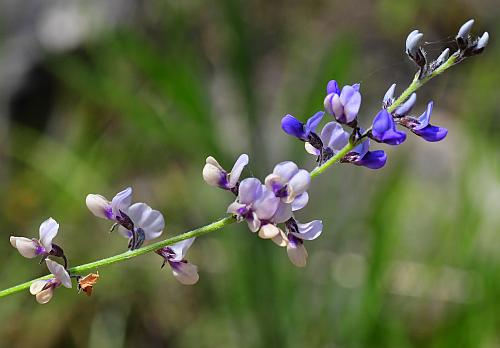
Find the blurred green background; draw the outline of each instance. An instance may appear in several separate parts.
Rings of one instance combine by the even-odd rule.
[[[390,84],[397,81],[399,93],[410,81],[415,70],[403,53],[405,36],[416,27],[425,33],[427,54],[435,58],[444,47],[453,47],[453,36],[466,19],[475,18],[474,34],[490,31],[491,42],[484,54],[453,68],[420,91],[416,113],[421,113],[429,99],[435,100],[433,123],[449,128],[449,135],[442,143],[427,143],[413,136],[398,148],[387,148],[389,163],[379,171],[339,164],[313,182],[310,205],[298,214],[301,221],[323,218],[325,228],[320,239],[307,244],[310,256],[306,269],[292,267],[284,250],[253,235],[241,224],[200,238],[189,252],[189,259],[200,267],[200,283],[191,287],[178,284],[167,269],[160,269],[161,260],[155,253],[98,270],[101,278],[91,298],[60,288],[48,305],[39,306],[27,291],[0,300],[0,347],[496,347],[500,347],[500,194],[499,49],[500,7],[496,1],[365,1],[132,1],[27,1],[22,3],[3,0],[0,5],[0,157],[0,229],[0,288],[5,288],[48,272],[34,260],[25,260],[9,245],[8,236],[37,236],[40,222],[52,215],[61,225],[58,238],[73,266],[124,251],[126,239],[107,233],[109,224],[92,216],[83,203],[86,193],[100,193],[109,197],[128,185],[134,188],[134,201],[144,201],[163,212],[167,221],[166,238],[222,217],[233,196],[204,184],[200,174],[206,157],[213,154],[227,168],[242,151],[250,155],[250,165],[244,174],[264,177],[278,161],[293,160],[310,169],[315,165],[300,143],[281,133],[280,118],[288,112],[303,120],[322,108],[326,82],[333,78],[344,84],[360,82],[363,99],[360,119],[367,125],[379,107],[381,99]]]

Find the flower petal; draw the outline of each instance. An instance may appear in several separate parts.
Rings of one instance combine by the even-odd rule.
[[[53,297],[54,289],[53,287],[50,287],[37,293],[35,297],[37,302],[40,304],[45,304],[49,302],[52,298]]]
[[[97,217],[107,219],[114,219],[112,212],[111,204],[106,198],[101,195],[95,194],[88,194],[86,198],[86,204],[87,208],[91,211],[91,213]]]
[[[376,116],[373,121],[372,134],[374,139],[387,144],[392,145],[398,145],[402,143],[406,138],[406,133],[396,130],[394,121],[391,115],[383,108]]]
[[[307,204],[309,200],[309,196],[307,192],[305,192],[301,194],[295,197],[295,198],[291,204],[292,211],[297,211],[305,207]]]
[[[445,128],[434,126],[429,124],[429,125],[422,129],[413,131],[414,133],[423,138],[427,141],[432,142],[436,142],[441,140],[445,138],[448,132],[449,131]]]
[[[187,251],[191,246],[193,243],[195,239],[195,237],[181,241],[169,246],[170,249],[174,252],[175,256],[172,260],[173,261],[181,261],[185,258]]]
[[[312,146],[309,142],[305,142],[305,150],[309,153],[313,155],[319,156],[320,154],[320,150]]]
[[[330,80],[327,84],[326,90],[327,94],[335,93],[336,94],[340,94],[340,89],[338,84],[337,81],[334,80]]]
[[[322,141],[325,146],[331,149],[335,152],[337,152],[342,148],[348,143],[349,134],[345,131],[339,123],[333,121],[328,123],[324,126],[320,137]]]
[[[249,204],[253,202],[262,195],[262,190],[263,190],[261,182],[255,178],[248,178],[241,181],[239,188],[238,201],[243,204]]]
[[[153,209],[144,203],[136,203],[131,205],[126,212],[127,214],[133,222],[135,228],[142,228],[145,234],[145,239],[148,240],[154,239],[158,237],[162,234],[165,224],[163,216],[159,211]]]
[[[40,225],[39,232],[41,245],[44,247],[46,252],[49,253],[52,249],[52,243],[53,237],[54,239],[58,232],[59,224],[52,218],[50,218],[46,220]]]
[[[273,174],[274,174],[281,178],[281,182],[284,183],[288,182],[298,171],[298,167],[294,162],[290,161],[286,161],[279,163],[275,166],[273,170]]]
[[[273,224],[265,224],[260,227],[258,234],[259,237],[263,239],[270,239],[274,238],[280,234],[280,229],[276,226]]]
[[[430,117],[433,109],[433,103],[434,102],[430,101],[427,106],[426,110],[418,119],[418,125],[417,125],[412,128],[414,130],[420,130],[428,126],[430,121]]]
[[[114,217],[116,216],[120,216],[120,211],[124,212],[127,210],[131,203],[132,197],[132,188],[128,187],[115,195],[111,202],[112,211],[114,215]]]
[[[284,203],[280,201],[279,200],[279,204],[274,214],[269,220],[275,223],[283,223],[291,218],[293,214],[292,213],[292,205],[288,203]]]
[[[10,240],[11,245],[17,249],[21,255],[27,258],[33,258],[39,255],[37,252],[38,246],[38,245],[34,240],[23,237],[16,237],[12,236],[11,235]]]
[[[307,141],[307,137],[305,132],[303,123],[301,122],[291,115],[287,114],[282,118],[281,122],[281,126],[284,132],[292,136],[299,138],[300,140]]]
[[[311,179],[310,174],[307,170],[301,169],[292,177],[288,183],[287,187],[289,192],[289,201],[286,202],[289,203],[297,196],[305,192],[309,187]]]
[[[235,187],[238,181],[245,166],[249,163],[249,159],[248,155],[244,154],[241,154],[235,163],[229,175],[229,186],[230,188]]]
[[[288,242],[288,240],[285,233],[280,229],[280,233],[271,240],[277,245],[281,247],[283,247],[287,246]]]
[[[308,254],[306,248],[305,248],[303,243],[295,243],[289,242],[287,246],[287,254],[290,260],[295,266],[300,267],[304,267],[306,266]]]
[[[48,259],[45,259],[46,263],[49,270],[62,285],[67,288],[71,288],[72,286],[71,279],[68,273],[64,267],[56,262],[52,260]]]
[[[321,220],[313,220],[313,221],[306,223],[302,223],[296,222],[299,230],[299,232],[289,232],[294,236],[303,240],[313,240],[317,238],[322,233],[323,225]]]
[[[187,262],[174,262],[170,264],[172,268],[172,272],[175,278],[181,283],[185,285],[192,285],[198,282],[199,278],[197,266]]]
[[[324,112],[322,111],[316,113],[307,120],[305,127],[306,136],[307,136],[311,133],[309,132],[315,132],[318,125],[321,121],[324,115]]]
[[[356,118],[360,108],[361,102],[361,94],[353,86],[345,85],[342,89],[340,96],[340,101],[344,107],[345,121],[347,124],[351,122]]]
[[[264,189],[262,194],[253,204],[252,208],[259,220],[269,220],[275,213],[280,203],[280,198],[276,197],[272,191],[264,187]]]
[[[35,295],[42,291],[46,285],[51,281],[49,280],[36,280],[38,281],[34,281],[30,286],[29,290],[32,295]]]
[[[364,166],[371,169],[378,169],[382,167],[386,164],[387,158],[387,157],[386,153],[382,150],[378,150],[374,151],[369,151],[360,159],[352,163],[359,166]]]
[[[227,173],[218,163],[213,157],[209,156],[206,160],[206,163],[203,169],[202,174],[204,181],[208,184],[212,186],[220,187],[225,188],[227,181]]]

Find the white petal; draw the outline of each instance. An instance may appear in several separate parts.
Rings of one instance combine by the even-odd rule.
[[[248,163],[249,159],[248,155],[244,154],[241,154],[235,163],[229,175],[229,183],[230,187],[235,187],[239,179],[244,168]]]
[[[248,226],[251,232],[256,232],[259,230],[261,223],[261,222],[257,216],[256,213],[252,213],[252,218],[248,219],[246,219]]]
[[[300,267],[305,267],[307,262],[307,259],[308,255],[303,243],[289,243],[287,246],[287,254],[290,260],[295,266]]]
[[[55,277],[57,281],[61,282],[63,286],[67,288],[71,288],[72,286],[71,279],[68,273],[64,268],[63,266],[56,262],[52,260],[48,259],[45,259],[46,263],[49,270]]]
[[[266,224],[260,227],[259,231],[258,236],[263,239],[270,239],[274,238],[280,234],[280,229],[276,226],[272,224]]]
[[[290,203],[297,196],[305,192],[309,188],[311,177],[310,179],[310,174],[307,170],[301,169],[292,177],[288,184],[289,198],[290,200],[286,203]]]
[[[41,223],[40,228],[39,227],[40,241],[41,244],[45,249],[48,254],[52,249],[52,243],[53,237],[54,239],[58,232],[59,224],[52,218],[50,218]]]
[[[321,151],[312,146],[309,142],[305,142],[305,150],[309,153],[313,155],[319,156]]]
[[[38,281],[34,281],[30,286],[30,288],[29,290],[32,295],[35,295],[42,291],[43,289],[49,281],[50,280],[36,280]]]
[[[19,253],[23,256],[27,258],[33,258],[37,256],[37,248],[38,246],[36,242],[31,239],[30,239],[23,237],[15,237],[11,236],[10,241],[11,245],[18,249]]]
[[[185,285],[192,285],[198,282],[199,278],[197,266],[190,263],[180,262],[173,265],[175,265],[172,269],[172,273],[179,282]]]
[[[138,228],[142,228],[146,236],[146,240],[154,239],[160,236],[165,226],[163,215],[158,211],[153,209],[144,203],[135,203],[127,210],[127,214],[134,223],[134,227]]]
[[[209,185],[218,187],[222,180],[226,175],[226,173],[211,156],[210,158],[207,158],[207,162],[204,167],[202,173],[204,181]],[[211,160],[209,164],[209,159],[212,159],[216,164],[210,163],[212,162]]]
[[[49,302],[53,296],[54,288],[52,287],[50,287],[36,294],[36,301],[41,304],[45,304]]]
[[[111,217],[106,213],[111,211],[111,204],[106,198],[101,195],[95,194],[88,194],[86,198],[86,205],[93,215],[101,218],[108,219]]]
[[[120,215],[120,211],[125,212],[126,212],[129,207],[131,203],[132,197],[132,188],[128,187],[115,195],[111,202],[111,205],[114,216],[116,216]]]
[[[287,246],[288,242],[288,240],[284,232],[280,229],[280,233],[271,240],[277,245],[281,247],[283,247]]]
[[[180,261],[184,259],[186,255],[187,251],[191,246],[193,243],[195,239],[195,237],[181,241],[169,246],[169,247],[175,254],[175,258],[171,260],[176,261]]]

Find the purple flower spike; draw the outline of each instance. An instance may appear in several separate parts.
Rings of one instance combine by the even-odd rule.
[[[427,141],[432,142],[436,142],[441,140],[445,138],[449,130],[441,127],[430,125],[430,118],[433,108],[433,103],[432,101],[428,103],[426,111],[418,118],[417,122],[412,124],[410,128],[412,132],[421,137]]]
[[[185,285],[192,285],[198,282],[199,278],[197,266],[188,262],[185,258],[187,251],[194,242],[195,238],[190,238],[155,251],[156,253],[163,257],[164,261],[162,267],[167,263],[168,263],[172,270],[174,277],[181,283]]]
[[[304,124],[294,117],[288,114],[283,117],[281,123],[282,128],[286,133],[299,139],[305,142],[309,141],[311,133],[314,133],[323,116],[324,116],[324,112],[317,112],[311,117],[307,120],[306,124]]]
[[[373,122],[372,135],[375,140],[391,145],[398,145],[405,141],[406,137],[405,133],[397,130],[393,119],[391,115],[383,108],[376,116]]]
[[[234,189],[238,185],[241,174],[243,170],[249,161],[248,155],[242,153],[239,157],[235,163],[230,173],[223,169],[219,164],[214,158],[210,156],[206,159],[206,163],[203,169],[203,178],[209,185],[218,187],[226,190],[230,190]]]
[[[326,111],[333,116],[339,123],[349,124],[355,121],[360,108],[361,100],[361,95],[359,92],[359,84],[349,85],[344,86],[340,92],[340,90],[336,81],[332,80],[327,85],[327,95],[324,100],[324,106]]]

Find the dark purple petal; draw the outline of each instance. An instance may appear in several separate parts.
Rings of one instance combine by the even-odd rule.
[[[328,95],[329,94],[334,93],[338,95],[340,94],[340,89],[337,82],[334,80],[332,80],[328,82],[326,90]]]
[[[354,162],[352,162],[356,165],[360,166],[364,166],[371,169],[378,169],[384,166],[386,162],[387,158],[387,157],[386,153],[382,150],[378,150],[374,151],[368,151],[361,159]]]
[[[321,111],[316,113],[313,116],[308,119],[305,128],[305,136],[307,137],[310,133],[311,132],[315,132],[317,127],[324,115],[324,112]]]
[[[406,138],[406,133],[396,130],[394,121],[391,115],[386,111],[388,110],[382,109],[377,115],[374,119],[373,124],[372,132],[373,138],[381,142],[391,145],[398,145],[402,143]]]
[[[432,142],[436,142],[441,140],[445,138],[448,132],[449,131],[445,128],[434,126],[429,124],[425,128],[418,130],[413,130],[413,132],[427,141]]]
[[[307,141],[307,136],[304,130],[304,126],[302,122],[301,122],[291,115],[288,114],[282,118],[281,125],[281,126],[285,133],[286,133],[292,136],[299,138],[300,140]]]

